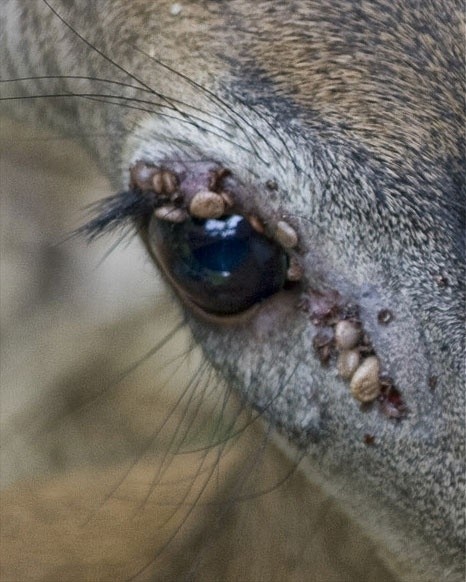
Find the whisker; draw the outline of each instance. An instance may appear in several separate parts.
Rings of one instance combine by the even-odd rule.
[[[139,103],[142,105],[152,105],[155,107],[166,108],[179,113],[179,109],[173,106],[169,107],[168,105],[148,100],[131,97],[112,94],[98,93],[88,93],[67,92],[63,93],[43,94],[34,95],[0,97],[0,101],[30,100],[44,98],[59,98],[72,97],[83,98],[107,104],[121,105],[128,109],[133,109],[144,112],[153,113],[172,119],[193,125],[200,129],[205,129],[197,125],[196,120],[202,123],[206,126],[210,126],[220,131],[224,131],[223,128],[212,123],[195,116],[190,115],[187,119],[179,119],[178,117],[162,114],[156,109],[150,109],[134,105],[130,105],[130,103]]]
[[[0,84],[27,81],[50,80],[82,80],[96,82],[100,82],[135,90],[151,94],[154,92],[145,88],[115,80],[97,77],[82,75],[36,75],[38,76],[17,77],[19,78],[0,79]]]
[[[107,384],[103,389],[80,404],[71,411],[64,414],[61,419],[62,420],[75,413],[86,409],[91,405],[95,404],[99,400],[107,394],[109,390],[113,389],[130,375],[143,364],[151,358],[166,345],[170,342],[173,338],[186,324],[184,317],[177,325],[149,350],[141,357],[130,365],[113,380],[107,383]]]
[[[195,88],[207,95],[211,103],[216,103],[217,105],[221,105],[223,110],[233,122],[234,127],[240,129],[248,141],[253,151],[254,155],[266,165],[270,165],[270,163],[262,157],[259,151],[256,147],[251,137],[245,130],[243,125],[249,125],[252,129],[256,129],[253,124],[250,123],[234,111],[228,103],[224,101],[217,95],[202,85],[153,56],[147,53],[135,45],[133,49],[139,52],[163,68],[182,79]],[[241,122],[242,123],[238,123],[238,117]]]
[[[279,387],[276,393],[272,395],[261,410],[262,411],[251,411],[251,418],[242,426],[236,431],[228,434],[228,436],[221,440],[199,448],[179,451],[177,455],[189,454],[202,451],[203,450],[215,447],[238,436],[264,416],[264,413],[273,405],[293,376],[299,364],[296,365],[284,381],[280,382]],[[225,391],[229,393],[229,390]]]
[[[191,115],[186,119],[186,114],[184,119],[181,119],[172,115],[162,114],[156,109],[146,109],[142,107],[119,103],[118,100],[139,103],[168,109],[173,111],[179,113],[179,109],[175,106],[170,107],[161,103],[130,97],[114,95],[96,94],[72,94],[73,96],[85,98],[98,102],[117,105],[122,105],[129,109],[137,109],[135,110],[151,113],[156,113],[160,116],[170,119],[174,119],[183,123],[190,124],[204,131],[206,126],[210,126],[213,128],[222,132],[226,135],[231,135],[226,132],[224,128],[214,124],[199,117]],[[205,124],[203,126],[199,126],[195,121]],[[196,108],[191,108],[197,111],[203,111]],[[222,137],[222,134],[213,134],[221,137]],[[111,99],[114,99],[118,101],[112,102]]]
[[[268,118],[257,111],[258,110],[237,95],[236,99],[245,107],[249,108],[256,115],[265,122],[268,128],[276,135],[280,142],[284,147],[289,159],[293,165],[296,171],[301,172],[308,176],[308,174],[297,164],[296,159],[293,155],[288,145],[277,129],[276,125],[271,122]],[[265,136],[254,126],[252,126],[261,138],[272,150],[276,154],[276,158],[280,161],[280,152],[270,146],[269,142]]]
[[[22,77],[7,79],[0,79],[0,84],[17,82],[43,80],[79,80],[104,83],[133,90],[138,91],[159,97],[164,103],[168,100],[170,104],[173,103],[203,114],[225,124],[224,118],[214,115],[210,112],[194,105],[173,97],[165,95],[155,90],[110,79],[81,75],[39,75],[37,76]],[[122,96],[115,96],[115,98],[125,98]],[[154,103],[148,100],[147,103]],[[134,98],[135,101],[139,101],[138,99]],[[233,123],[230,126],[235,127]],[[126,98],[132,99],[130,96]],[[0,96],[0,101],[3,100]],[[144,101],[140,100],[143,104]],[[5,100],[8,98],[2,98]],[[156,104],[162,106],[162,104]]]
[[[172,119],[184,124],[191,125],[200,131],[219,138],[224,141],[233,145],[238,149],[242,150],[251,155],[256,155],[256,152],[251,150],[226,136],[228,135],[222,128],[196,117],[196,119],[207,126],[211,126],[223,132],[224,133],[218,133],[200,125],[195,121],[189,115],[185,114],[175,107],[169,107],[169,109],[181,114],[183,119],[152,109],[131,105],[125,102],[121,104],[121,100],[128,101],[141,101],[161,107],[166,107],[163,105],[144,100],[138,100],[134,98],[111,95],[80,93],[54,93],[48,94],[2,97],[0,101],[24,101],[45,98],[49,99],[54,98],[82,98],[87,99],[105,104],[113,105],[148,113],[157,113],[158,116],[168,119]],[[111,99],[116,99],[116,102],[112,102]]]
[[[52,6],[48,0],[42,0],[42,1],[67,29],[68,29],[87,46],[101,56],[106,61],[117,69],[122,72],[135,81],[140,86],[152,92],[151,88],[136,76],[106,54],[100,49],[89,41],[83,35],[61,16],[61,14]]]
[[[172,533],[151,559],[141,566],[133,575],[128,578],[128,581],[136,580],[145,570],[155,563],[158,558],[176,537],[184,526],[196,507],[198,506],[200,500],[204,494],[213,474],[217,470],[217,466],[224,451],[224,446],[219,451],[211,469],[208,473],[199,491],[191,503],[187,505],[187,510],[181,523],[176,527]],[[202,468],[206,460],[207,456],[204,456],[192,480],[192,487],[201,474],[203,473]],[[172,517],[178,512],[179,507],[184,506],[184,503],[192,488],[191,486],[183,499],[180,506],[178,503],[178,508]],[[171,518],[165,521],[164,525],[166,525]]]
[[[111,381],[107,382],[103,388],[98,392],[93,394],[85,400],[74,406],[72,410],[62,411],[59,421],[62,423],[69,418],[85,410],[94,405],[106,395],[111,390],[115,390],[121,382],[152,357],[160,350],[171,341],[178,332],[187,324],[183,318],[177,325],[173,328],[154,346]],[[25,425],[14,428],[2,437],[2,443],[3,447],[9,446],[17,440],[18,435],[25,434],[29,432],[31,436],[44,436],[56,429],[57,419],[53,418],[48,425],[37,429],[29,426],[29,421]]]
[[[215,405],[216,414],[210,436],[211,441],[208,446],[188,449],[200,417],[201,408],[211,395],[211,390],[217,391],[223,384],[208,361],[202,361],[186,384],[161,424],[145,439],[132,462],[95,510],[88,517],[87,524],[115,494],[125,481],[141,458],[148,454],[161,433],[176,413],[180,413],[180,421],[170,435],[169,444],[152,476],[147,492],[135,511],[141,511],[153,495],[156,487],[164,477],[175,455],[200,453],[199,463],[180,500],[161,526],[165,527],[186,507],[181,519],[152,559],[128,579],[133,580],[155,561],[178,534],[200,502],[210,482],[219,471],[222,458],[232,443],[260,418],[270,410],[296,371],[297,366],[290,372],[283,372],[275,389],[259,413],[250,412],[244,419],[244,411],[247,398],[243,396],[233,414],[228,411],[234,393],[231,384],[223,390],[222,396]],[[133,80],[135,84],[96,77],[74,76],[45,76],[17,78],[18,82],[60,79],[101,83],[135,92],[143,97],[145,93],[155,97],[146,99],[104,92],[63,92],[52,94],[4,97],[4,101],[51,98],[74,98],[146,112],[196,128],[202,132],[231,144],[269,166],[274,162],[285,172],[284,157],[288,157],[296,170],[302,171],[292,155],[284,138],[270,120],[245,101],[237,101],[264,122],[283,146],[285,156],[275,140],[271,143],[250,116],[246,116],[212,91],[146,53],[139,51],[202,93],[208,103],[215,104],[216,110],[226,113],[222,116],[159,93],[88,40],[67,22],[48,0],[42,0],[55,16],[79,39],[110,64]],[[140,195],[127,191],[105,199],[93,208],[99,215],[70,235],[84,235],[90,242],[108,231],[123,230],[122,234],[103,257],[101,263],[127,238],[134,220],[147,215],[148,207]],[[61,417],[62,421],[69,416],[94,404],[172,340],[188,322],[185,315],[160,341],[101,390]],[[251,472],[251,467],[256,466],[270,440],[271,423],[260,447],[248,456],[244,468],[237,477],[236,493],[241,491]],[[295,468],[271,488],[242,495],[236,495],[223,507],[222,516],[236,501],[245,501],[272,491],[286,480]],[[172,363],[180,359],[183,364],[192,350],[188,351],[171,359]],[[182,138],[171,138],[174,143],[195,146]],[[244,145],[234,140],[241,134],[245,136]],[[1,83],[12,83],[15,79],[3,79]],[[259,147],[257,141],[264,143],[266,148]]]
[[[184,433],[182,440],[184,439],[189,431],[192,424],[186,426],[187,423],[182,420],[178,424],[176,429],[163,455],[157,471],[154,475],[147,493],[138,505],[135,511],[135,515],[146,505],[153,493],[157,485],[163,477],[168,469],[165,463],[174,444],[176,443],[176,439],[181,428],[183,426]],[[199,379],[196,379],[196,382],[191,381],[183,392],[183,398],[190,389],[190,395],[186,406],[185,407],[185,413],[190,410],[192,399],[202,377],[202,375],[208,365],[205,361],[199,371]],[[177,406],[181,403],[182,399],[180,398],[172,409],[172,413],[176,410]],[[161,529],[170,521],[174,514],[161,525]]]
[[[142,87],[154,94],[156,94],[153,88],[144,82],[120,64],[105,53],[95,45],[94,45],[88,40],[82,34],[63,18],[57,10],[50,4],[48,0],[42,0],[56,17],[78,38],[87,46],[97,53],[106,61],[135,81]],[[173,105],[168,98],[159,95],[159,97],[166,101],[183,117],[189,120],[189,116],[181,110]]]
[[[262,497],[273,492],[277,490],[287,482],[298,469],[301,462],[306,456],[306,450],[301,450],[294,461],[291,464],[291,468],[286,472],[284,476],[274,483],[272,486],[261,489],[250,494],[235,496],[233,500],[234,503],[239,503],[249,501],[257,498]]]
[[[231,138],[227,137],[228,133],[223,129],[208,122],[204,122],[201,118],[197,118],[201,123],[205,123],[220,130],[223,133],[218,133],[191,121],[191,117],[183,116],[187,118],[183,119],[165,113],[161,113],[160,111],[133,106],[126,103],[114,103],[111,101],[85,95],[76,95],[78,96],[106,104],[111,104],[122,107],[152,114],[156,113],[159,118],[171,119],[189,125],[191,125],[200,131],[219,138],[224,142],[232,144],[236,148],[254,156],[258,157],[257,152],[250,149]],[[192,146],[192,142],[176,138],[175,139],[171,138],[172,141],[176,141],[188,144]],[[175,111],[178,112],[178,108],[171,108]]]
[[[267,165],[270,165],[260,154],[250,136],[245,130],[244,126],[249,127],[267,146],[275,155],[275,161],[285,170],[280,161],[282,153],[272,146],[264,134],[259,130],[255,124],[235,111],[228,102],[224,100],[217,94],[167,64],[134,45],[134,49],[156,63],[162,68],[181,78],[193,87],[202,91],[209,98],[210,102],[221,106],[223,110],[234,123],[235,127],[241,129],[253,148],[257,157]],[[253,111],[256,116],[267,124],[268,128],[275,134],[285,149],[289,159],[297,171],[309,177],[308,173],[299,166],[288,145],[273,123],[250,104],[236,95],[235,99],[244,106]]]
[[[162,423],[149,437],[137,452],[137,455],[112,488],[108,492],[102,501],[88,516],[83,524],[88,524],[114,495],[123,484],[144,455],[148,452],[172,416],[190,388],[198,374],[200,373],[202,366],[206,366],[204,361],[198,368],[186,386],[181,392],[179,397],[167,415]],[[169,382],[169,378],[160,388],[161,392]],[[160,467],[164,464],[164,460],[168,453],[166,453],[160,465]],[[183,354],[184,360],[191,350]],[[180,354],[171,360],[172,362],[179,358]]]

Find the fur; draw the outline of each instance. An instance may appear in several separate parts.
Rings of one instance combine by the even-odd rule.
[[[294,300],[279,296],[264,304],[251,320],[223,326],[185,311],[194,336],[217,371],[295,444],[306,449],[306,474],[340,499],[350,515],[420,579],[461,580],[464,566],[464,369],[464,6],[453,0],[414,0],[247,2],[243,0],[183,2],[181,14],[172,14],[170,2],[61,0],[52,2],[7,0],[2,25],[2,78],[48,75],[49,79],[14,85],[13,96],[41,94],[64,96],[35,100],[33,116],[67,133],[83,130],[81,141],[95,156],[116,190],[127,188],[129,165],[141,159],[157,164],[169,160],[215,160],[229,168],[247,188],[257,213],[269,221],[284,218],[298,231],[306,280],[317,290],[335,289],[346,299],[360,305],[362,320],[386,371],[403,394],[410,414],[396,423],[372,409],[363,414],[333,370],[321,366],[312,349],[313,326]],[[130,88],[96,80],[53,79],[54,75],[80,75],[132,84]],[[390,326],[380,326],[376,314],[389,308],[395,316]],[[374,435],[377,446],[365,445],[364,434]],[[272,192],[264,185],[273,180],[279,187]],[[119,107],[124,96],[134,108]],[[108,135],[105,139],[93,137],[96,129]],[[433,377],[439,379],[434,391],[429,385]]]

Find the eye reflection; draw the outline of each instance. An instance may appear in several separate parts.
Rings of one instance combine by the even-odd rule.
[[[241,312],[279,291],[285,283],[288,260],[282,248],[274,241],[255,231],[244,217],[239,215],[233,215],[218,219],[199,220],[191,218],[180,224],[175,224],[153,218],[149,226],[149,243],[156,257],[169,276],[192,301],[207,312],[226,315]]]

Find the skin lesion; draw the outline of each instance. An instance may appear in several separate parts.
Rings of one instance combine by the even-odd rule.
[[[308,316],[316,330],[312,343],[317,356],[323,366],[328,367],[331,363],[336,366],[339,377],[348,382],[351,395],[361,403],[363,410],[367,410],[368,405],[377,401],[380,405],[379,409],[389,417],[400,419],[406,416],[408,410],[399,391],[393,386],[393,382],[382,370],[382,366],[371,342],[369,334],[365,331],[360,317],[358,304],[345,302],[338,292],[331,290],[324,292],[316,292],[309,288],[301,297],[300,306]],[[378,320],[381,325],[387,325],[393,317],[391,311],[384,309],[378,313]],[[397,402],[390,414],[386,405],[387,401]]]
[[[16,356],[7,360],[13,367],[18,360],[26,362],[2,380],[20,400],[22,389],[30,384],[33,395],[21,411],[20,440],[7,444],[2,437],[2,452],[9,451],[11,465],[36,474],[25,473],[1,494],[1,579],[24,580],[127,579],[138,573],[140,581],[163,575],[175,581],[194,574],[203,580],[242,580],[245,570],[255,579],[304,579],[311,575],[326,579],[359,581],[370,571],[381,582],[398,580],[389,567],[378,558],[379,549],[321,488],[310,484],[305,475],[270,442],[265,445],[263,429],[248,416],[240,420],[237,406],[225,401],[224,388],[214,381],[209,400],[203,377],[193,384],[177,407],[176,403],[195,374],[198,362],[184,328],[157,354],[137,366],[130,375],[121,374],[173,329],[180,316],[172,300],[162,296],[153,274],[139,259],[142,248],[123,245],[102,263],[109,241],[96,241],[87,247],[79,236],[64,243],[72,273],[63,273],[67,286],[60,302],[48,300],[46,311],[35,286],[28,284],[30,315],[15,318],[20,343],[12,341],[12,328],[3,328],[10,339],[1,345],[17,348]],[[76,222],[81,218],[83,175],[90,180],[85,189],[99,199],[109,188],[90,159],[74,144],[51,134],[22,132],[14,124],[8,141],[14,173],[8,181],[17,202],[29,202],[27,185],[34,184],[37,205],[33,214],[42,232],[53,233],[51,244],[72,228],[70,205]],[[223,452],[214,444],[224,439],[215,416],[218,412],[226,425],[233,423],[236,436],[225,441]],[[184,443],[184,455],[178,445],[193,417],[197,417]],[[179,364],[189,351],[192,366],[188,371]],[[16,238],[23,243],[26,230],[14,228]],[[154,433],[158,438],[150,450],[146,445]],[[11,227],[17,225],[17,213],[11,213]],[[23,261],[37,245],[24,249]],[[122,284],[128,278],[134,285],[125,288]],[[198,400],[203,406],[196,414]],[[31,453],[35,463],[28,465]]]
[[[464,529],[454,513],[462,508],[463,440],[462,341],[463,337],[461,192],[463,179],[460,131],[464,124],[459,75],[462,40],[456,3],[443,1],[415,7],[403,1],[360,6],[340,0],[330,2],[258,3],[184,3],[182,13],[172,14],[169,3],[157,3],[157,19],[148,3],[102,2],[92,6],[94,16],[103,7],[102,27],[94,27],[88,1],[18,3],[9,31],[27,33],[34,71],[26,70],[22,35],[8,33],[19,68],[11,102],[25,94],[51,122],[81,137],[99,160],[116,188],[129,188],[100,204],[98,217],[81,231],[96,239],[104,230],[137,228],[149,249],[149,238],[143,227],[149,218],[176,228],[190,220],[215,220],[232,211],[246,220],[252,232],[279,244],[288,260],[284,289],[261,303],[234,325],[221,325],[222,316],[206,316],[201,308],[181,298],[180,327],[188,323],[209,361],[189,380],[181,417],[186,417],[209,390],[205,377],[220,370],[231,386],[225,392],[222,380],[212,392],[222,411],[234,387],[241,401],[254,405],[267,425],[280,426],[289,438],[306,448],[307,489],[292,492],[305,510],[319,480],[315,467],[332,476],[322,487],[341,499],[374,540],[383,540],[385,561],[402,576],[411,567],[427,577],[456,579],[464,557]],[[293,536],[290,553],[280,553],[282,562],[305,564],[312,573],[311,553]],[[117,413],[114,442],[134,441]],[[141,167],[132,187],[128,166],[142,160],[156,160]],[[151,427],[158,407],[141,406],[139,413]],[[305,526],[317,522],[297,511],[290,520]],[[266,568],[279,543],[264,551]],[[290,523],[285,514],[279,514],[277,532]],[[364,580],[368,570],[360,567],[353,577]],[[86,449],[99,456],[93,439]],[[34,81],[31,74],[52,72]],[[71,407],[79,390],[70,390]],[[247,563],[260,562],[258,551]],[[190,169],[187,159],[202,163]],[[354,552],[358,561],[363,541]],[[145,380],[150,386],[157,370]],[[56,459],[67,458],[56,448]],[[128,336],[138,338],[138,326]]]

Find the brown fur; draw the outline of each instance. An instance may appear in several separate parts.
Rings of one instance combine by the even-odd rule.
[[[292,441],[306,446],[305,471],[311,483],[319,483],[345,506],[345,510],[397,563],[415,579],[461,579],[464,565],[464,43],[464,9],[454,0],[420,2],[413,0],[254,2],[184,2],[181,14],[170,14],[171,2],[54,1],[55,14],[47,3],[7,0],[4,31],[5,77],[36,75],[85,75],[130,83],[132,87],[106,85],[100,81],[50,78],[6,87],[17,98],[43,91],[63,97],[36,100],[32,116],[68,134],[81,133],[80,141],[92,152],[115,188],[126,188],[130,164],[140,160],[156,165],[175,161],[214,160],[230,169],[239,186],[244,205],[269,226],[286,218],[297,232],[304,279],[312,292],[334,293],[360,306],[361,320],[382,363],[406,401],[410,413],[397,423],[372,408],[364,412],[350,400],[346,386],[328,369],[322,368],[312,349],[313,324],[290,293],[267,301],[246,321],[224,326],[185,307],[189,327],[215,369]],[[376,314],[388,309],[394,316],[389,326],[381,326]],[[272,191],[263,186],[272,180],[278,185]]]

